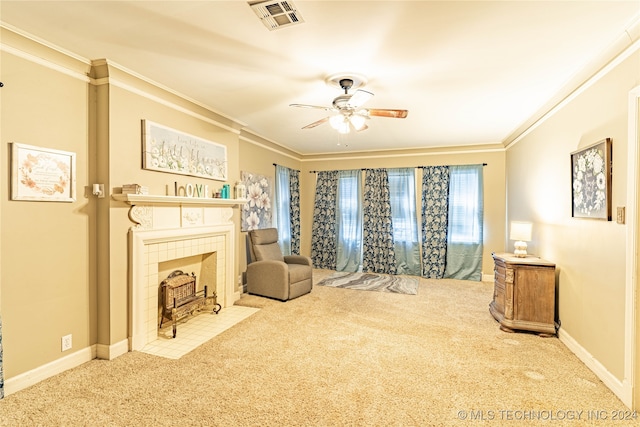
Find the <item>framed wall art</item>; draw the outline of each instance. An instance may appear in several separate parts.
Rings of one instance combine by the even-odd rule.
[[[241,231],[248,231],[258,229],[268,228],[272,226],[272,211],[271,204],[273,187],[271,178],[261,175],[242,171],[241,174],[242,181],[247,190],[247,201],[241,211]]]
[[[223,181],[227,181],[227,150],[226,146],[175,130],[148,120],[142,120],[143,136],[143,169],[199,177]]]
[[[11,153],[12,163],[11,178],[12,182],[11,195],[12,200],[70,202],[76,201],[76,153],[17,143],[12,143],[12,149]]]
[[[612,170],[611,166],[612,158],[612,141],[609,137],[596,143],[571,153],[572,216],[576,218],[586,218],[611,221],[611,204]]]

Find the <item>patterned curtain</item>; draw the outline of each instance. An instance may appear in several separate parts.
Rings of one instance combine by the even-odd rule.
[[[291,233],[291,253],[295,255],[300,255],[300,201],[299,178],[299,170],[290,170],[289,182],[290,204],[289,208],[290,210],[290,219],[291,225],[290,229]]]
[[[366,170],[365,179],[363,214],[363,272],[391,274],[396,274],[396,263],[394,247],[392,215],[391,210],[388,175],[386,169]]]
[[[315,199],[312,232],[312,239],[311,256],[314,267],[323,269],[336,270],[337,246],[336,223],[337,188],[338,184],[338,171],[319,171],[317,175]]]
[[[422,190],[422,276],[429,278],[443,278],[446,264],[447,242],[448,214],[449,170],[448,166],[435,166],[433,167],[423,167]]]

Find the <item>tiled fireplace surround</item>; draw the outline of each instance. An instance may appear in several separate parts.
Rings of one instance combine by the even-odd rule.
[[[231,219],[234,200],[220,201],[205,199],[181,198],[157,196],[125,195],[118,198],[132,205],[128,217],[137,224],[129,230],[130,293],[129,314],[129,350],[140,350],[158,337],[158,294],[159,284],[163,279],[158,276],[158,263],[193,256],[213,253],[216,257],[216,285],[217,301],[223,308],[232,306],[239,297],[234,288],[234,246],[235,240],[234,225]]]

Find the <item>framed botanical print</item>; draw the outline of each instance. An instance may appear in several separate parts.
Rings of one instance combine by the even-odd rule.
[[[571,178],[572,200],[572,216],[576,218],[585,218],[605,220],[610,221],[612,216],[611,199],[612,175],[612,141],[609,137],[598,142],[571,153]]]
[[[71,202],[76,201],[76,153],[18,143],[12,143],[11,200],[38,201]]]
[[[142,120],[143,136],[143,169],[178,174],[224,181],[228,180],[227,150],[226,146],[161,125],[148,120]]]

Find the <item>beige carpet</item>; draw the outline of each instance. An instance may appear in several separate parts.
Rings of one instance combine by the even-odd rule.
[[[418,296],[314,286],[313,293],[285,303],[247,295],[238,302],[261,310],[180,359],[171,360],[137,352],[128,353],[112,361],[95,360],[0,400],[0,426],[359,426],[548,425],[559,426],[608,425],[600,421],[588,421],[587,411],[610,411],[625,407],[557,338],[541,338],[532,334],[502,332],[487,310],[493,290],[490,283],[421,279]],[[333,272],[316,270],[313,277],[316,282]],[[552,420],[521,420],[543,416]]]

